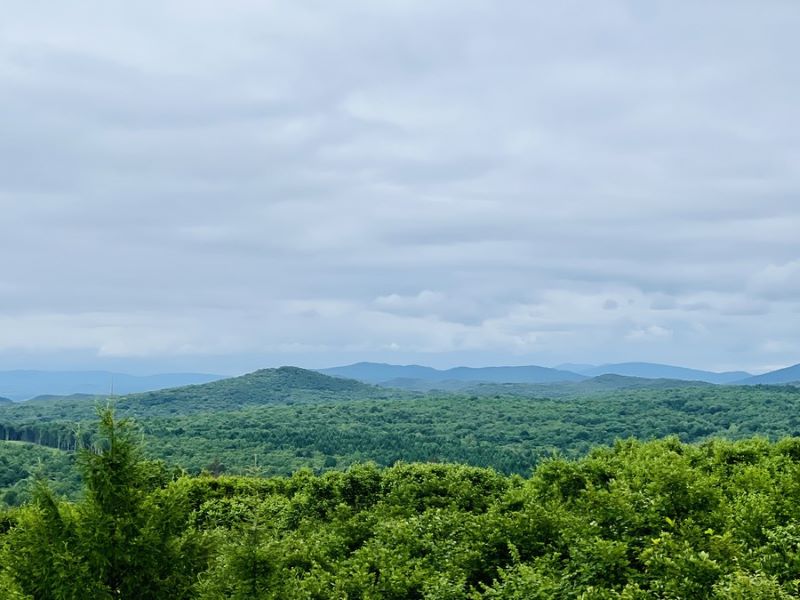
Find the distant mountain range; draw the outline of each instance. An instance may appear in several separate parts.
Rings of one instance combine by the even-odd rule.
[[[628,363],[608,364],[599,366],[583,365],[573,365],[574,371],[585,376],[594,377],[607,374],[652,379],[671,379],[691,381],[702,381],[710,383],[725,384],[739,382],[753,375],[743,371],[724,372],[720,373],[656,363],[634,362]]]
[[[406,389],[464,389],[463,382],[525,384],[572,383],[609,375],[652,380],[692,381],[719,384],[753,385],[758,384],[780,384],[800,382],[800,365],[756,376],[744,371],[716,372],[655,363],[636,362],[600,365],[576,364],[565,364],[555,368],[537,366],[487,367],[476,368],[460,367],[443,370],[417,365],[395,365],[379,363],[361,362],[352,365],[323,369],[318,372],[333,376],[353,379],[374,384],[402,387]],[[430,386],[432,381],[443,385]]]
[[[363,362],[347,366],[322,369],[318,372],[332,376],[354,379],[368,383],[381,384],[391,380],[406,379],[425,381],[460,381],[506,383],[543,383],[580,381],[588,377],[577,373],[538,366],[483,367],[479,368],[460,367],[444,370],[440,370],[429,367],[414,365],[405,366]]]
[[[0,397],[6,397],[16,401],[23,400],[42,395],[69,395],[74,394],[109,395],[112,390],[116,394],[127,394],[210,382],[222,379],[219,375],[196,373],[171,373],[143,376],[139,376],[103,371],[53,371],[15,370],[0,372]]]
[[[558,385],[586,383],[580,386],[572,385],[573,391],[611,387],[642,386],[646,387],[671,385],[670,382],[697,382],[744,385],[800,383],[800,364],[755,376],[743,371],[715,372],[655,363],[635,362],[602,365],[576,364],[564,364],[554,368],[535,366],[459,367],[442,370],[420,365],[398,365],[362,362],[350,365],[316,370],[320,374],[386,387],[394,387],[411,390],[465,390],[476,384]],[[12,371],[0,371],[0,402],[27,400],[39,396],[66,396],[80,394],[95,396],[107,396],[113,391],[117,396],[215,382],[226,378],[222,376],[202,373],[169,373],[141,376],[103,371],[58,371],[16,370]],[[609,376],[632,378],[629,382],[609,378]],[[285,377],[289,371],[280,371]],[[647,383],[656,380],[660,383]]]
[[[621,390],[652,389],[651,390],[705,387],[715,388],[715,384],[701,381],[666,379],[650,379],[607,374],[578,381],[564,381],[548,383],[502,383],[448,380],[444,381],[435,381],[415,379],[395,379],[381,383],[381,387],[394,388],[419,392],[455,392],[481,396],[496,395],[555,397],[583,395]]]
[[[748,385],[765,384],[777,384],[800,383],[800,363],[789,367],[769,372],[761,375],[750,377],[739,383]]]

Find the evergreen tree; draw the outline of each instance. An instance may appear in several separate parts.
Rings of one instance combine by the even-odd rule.
[[[179,485],[167,488],[169,478],[163,465],[145,460],[132,423],[128,419],[117,420],[112,409],[106,408],[99,412],[99,435],[91,447],[80,451],[79,464],[85,487],[83,498],[76,506],[59,501],[43,483],[39,485],[33,504],[21,511],[19,522],[10,532],[3,561],[9,574],[18,582],[23,592],[38,600],[102,600],[110,598],[140,599],[188,597],[197,570],[204,568],[206,551],[201,538],[187,527],[188,510]]]

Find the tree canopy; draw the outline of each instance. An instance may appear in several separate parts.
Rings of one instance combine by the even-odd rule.
[[[595,449],[577,459],[552,456],[540,462],[529,478],[502,474],[492,469],[452,464],[400,463],[386,469],[370,462],[320,474],[304,468],[287,477],[186,475],[144,458],[139,429],[105,409],[99,417],[95,442],[78,453],[84,489],[77,502],[61,500],[41,481],[30,504],[5,511],[0,517],[0,579],[8,598],[61,599],[151,598],[344,599],[589,599],[688,598],[707,599],[800,599],[800,438],[714,440],[687,445],[675,437],[647,442],[628,440]]]

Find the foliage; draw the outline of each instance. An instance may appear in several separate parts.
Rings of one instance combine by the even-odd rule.
[[[64,599],[148,598],[249,599],[609,599],[686,598],[715,600],[800,598],[800,438],[787,438],[774,442],[758,437],[734,441],[715,439],[690,446],[673,437],[647,442],[630,439],[594,449],[581,458],[552,457],[542,460],[529,478],[501,474],[492,469],[450,464],[400,463],[387,469],[368,463],[319,474],[304,468],[287,477],[177,475],[143,457],[134,425],[102,411],[95,445],[79,453],[85,491],[76,504],[59,500],[44,482],[37,485],[32,503],[0,513],[0,578],[7,598]]]
[[[15,506],[31,499],[34,480],[38,478],[50,481],[52,488],[57,494],[75,496],[80,488],[80,477],[75,467],[74,454],[34,444],[8,441],[0,443],[0,506],[6,505]]]
[[[6,536],[2,557],[3,572],[25,593],[37,599],[188,598],[194,574],[202,563],[205,550],[198,536],[187,528],[188,506],[179,489],[167,485],[170,479],[163,466],[143,460],[131,422],[115,420],[112,410],[101,410],[96,445],[80,451],[79,466],[85,485],[84,497],[75,505],[59,500],[44,482],[38,482],[31,504],[14,513],[15,519]]]
[[[492,386],[478,394],[416,393],[388,390],[289,367],[262,371],[238,378],[115,399],[117,414],[135,416],[145,434],[148,455],[192,472],[288,474],[306,466],[321,472],[371,460],[386,467],[398,461],[456,462],[493,468],[503,473],[527,475],[543,458],[557,451],[571,457],[582,455],[596,445],[605,445],[624,438],[655,439],[674,434],[682,441],[695,442],[715,437],[739,439],[758,434],[774,439],[800,434],[800,388],[789,386],[715,386],[708,384],[670,388],[654,387],[573,393],[574,385],[547,386],[548,397],[539,396],[532,386]],[[95,399],[36,400],[0,407],[0,439],[51,447],[60,452],[41,453],[46,478],[58,480],[57,492],[75,497],[80,480],[70,458],[79,447],[91,445],[97,433],[94,419]],[[0,442],[0,498],[12,505],[29,498],[29,486],[23,482],[36,470],[32,451],[22,451],[23,444]]]

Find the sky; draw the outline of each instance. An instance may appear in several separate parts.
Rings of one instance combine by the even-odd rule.
[[[322,367],[367,360],[437,366],[655,361],[702,368],[763,371],[800,362],[800,36],[800,5],[795,1],[466,0],[96,1],[47,2],[27,0],[5,3],[0,24],[0,370],[107,368],[137,373],[188,370],[230,374],[282,364]]]

